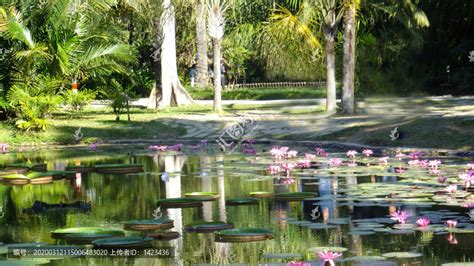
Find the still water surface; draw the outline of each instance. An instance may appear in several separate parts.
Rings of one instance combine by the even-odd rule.
[[[357,223],[374,223],[374,218],[388,219],[390,212],[400,208],[409,211],[412,216],[420,216],[424,211],[445,212],[450,211],[467,225],[471,223],[465,209],[458,206],[424,205],[371,203],[342,197],[344,190],[365,183],[395,183],[400,182],[396,176],[386,175],[346,175],[339,177],[319,175],[315,169],[295,174],[295,182],[290,184],[268,177],[266,170],[268,163],[263,159],[267,153],[260,152],[266,147],[259,147],[259,157],[237,153],[227,154],[216,152],[217,148],[209,148],[195,152],[178,153],[174,152],[158,153],[148,152],[145,147],[118,147],[108,150],[63,150],[26,152],[1,155],[1,164],[24,162],[46,162],[49,170],[62,170],[68,165],[89,165],[111,163],[138,163],[144,165],[145,173],[125,175],[113,174],[76,174],[75,178],[59,180],[43,185],[8,186],[0,184],[0,204],[3,208],[4,215],[0,220],[0,243],[40,242],[56,243],[49,233],[60,228],[86,226],[100,226],[123,229],[123,222],[138,219],[151,219],[158,200],[164,198],[184,197],[184,193],[200,191],[218,192],[222,198],[213,202],[204,202],[203,208],[163,209],[164,215],[175,222],[172,231],[180,232],[181,238],[169,241],[155,241],[154,246],[174,247],[174,258],[162,259],[126,259],[92,258],[87,261],[83,258],[43,261],[49,265],[178,265],[217,264],[277,265],[294,260],[290,258],[278,259],[272,257],[290,253],[302,254],[302,260],[309,261],[316,265],[320,264],[313,252],[307,252],[309,248],[321,246],[334,246],[347,248],[337,265],[439,265],[450,262],[474,261],[474,233],[463,233],[451,234],[440,232],[409,230],[393,233],[357,229]],[[245,227],[267,228],[273,231],[274,239],[260,242],[242,243],[215,243],[213,234],[186,233],[183,229],[185,225],[199,221],[223,221],[233,223],[236,228]],[[285,192],[292,191],[317,192],[319,197],[316,201],[278,202],[271,199],[261,199],[258,205],[242,206],[225,206],[225,199],[249,197],[249,193],[255,191]],[[51,203],[69,203],[80,201],[91,203],[91,211],[31,213],[25,212],[36,201]],[[397,251],[418,252],[424,256],[404,260],[390,259],[381,264],[343,260],[348,258],[360,256],[379,256],[384,253]],[[309,223],[327,223],[329,228],[310,228]],[[320,212],[316,220],[312,220],[311,212],[318,205]],[[169,181],[161,177],[164,172],[170,173]],[[464,162],[461,157],[448,160]],[[2,265],[8,265],[8,261],[0,261]]]

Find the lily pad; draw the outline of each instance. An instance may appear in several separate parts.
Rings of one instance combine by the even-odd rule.
[[[107,228],[99,227],[72,227],[74,228],[69,228],[59,229],[51,232],[51,237],[55,239],[66,239],[67,236],[71,234],[82,234],[89,235],[98,234],[109,235],[111,234],[112,236],[119,235],[123,235],[123,231],[121,230]]]
[[[220,194],[215,192],[192,192],[190,193],[186,193],[185,196],[186,197],[196,198],[201,200],[202,201],[213,201],[220,198]]]
[[[343,247],[336,247],[326,246],[323,246],[319,247],[315,247],[307,249],[307,253],[308,252],[314,253],[327,251],[338,252],[344,252],[348,250],[347,248]]]
[[[99,248],[146,248],[151,247],[151,244],[153,240],[153,238],[131,237],[114,237],[110,238],[105,238],[96,240],[92,242],[93,246]]]
[[[303,254],[299,253],[268,253],[263,255],[263,258],[268,259],[299,259],[303,258]]]
[[[191,224],[185,226],[185,230],[189,232],[204,233],[212,232],[221,230],[234,228],[234,226],[232,223],[218,222],[200,222]]]
[[[265,191],[257,191],[255,192],[251,192],[249,193],[251,197],[262,198],[269,198],[274,196],[274,193]]]
[[[269,239],[274,239],[271,231],[267,229],[255,228],[241,228],[239,229],[231,229],[223,230],[215,234],[215,240],[218,242],[242,242],[261,241]]]
[[[95,168],[96,172],[99,173],[117,174],[121,174],[136,173],[143,172],[143,165],[139,164],[104,164],[102,165],[96,165]]]
[[[174,227],[174,221],[169,219],[161,218],[160,219],[140,220],[131,221],[127,222],[123,225],[125,230],[138,231],[148,231],[162,229],[169,229]]]
[[[162,199],[158,200],[158,206],[159,206],[167,208],[180,208],[199,207],[203,207],[202,200],[201,200],[193,198],[169,198],[165,199]]]
[[[233,198],[231,199],[227,199],[226,201],[226,205],[229,206],[246,205],[255,205],[259,203],[260,202],[256,199],[252,198]]]
[[[283,193],[279,193],[275,194],[274,198],[278,201],[301,201],[307,198],[313,198],[317,196],[318,195],[317,193],[309,192],[287,192]]]
[[[393,258],[404,259],[411,258],[422,257],[423,255],[422,253],[414,252],[388,252],[390,253],[385,253],[381,255],[384,257],[389,258]]]

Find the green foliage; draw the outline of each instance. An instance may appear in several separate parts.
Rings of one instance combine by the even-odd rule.
[[[63,94],[64,98],[64,102],[68,107],[70,109],[76,111],[83,110],[83,108],[91,103],[95,98],[97,94],[97,93],[91,90],[85,89],[84,90],[80,90],[77,92],[72,91],[74,90],[67,90]]]
[[[123,109],[127,107],[127,102],[131,100],[131,99],[135,97],[134,93],[129,86],[129,88],[124,88],[116,79],[112,79],[105,87],[101,89],[101,92],[105,97],[111,101],[109,105],[113,110],[113,111],[116,116],[116,121],[120,121],[120,115]]]
[[[18,115],[15,124],[18,128],[27,131],[33,131],[46,130],[50,125],[49,119],[51,118],[52,112],[58,110],[62,101],[62,97],[58,95],[52,95],[38,90],[34,91],[33,88],[23,87],[15,85],[7,94],[7,99],[11,108]]]

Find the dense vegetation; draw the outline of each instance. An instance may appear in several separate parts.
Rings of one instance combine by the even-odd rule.
[[[342,83],[346,57],[343,44],[349,7],[355,10],[353,22],[356,27],[355,91],[357,95],[384,94],[398,94],[405,95],[422,91],[432,94],[467,94],[473,82],[473,63],[469,62],[468,55],[473,46],[474,29],[473,25],[474,5],[471,1],[397,0],[370,1],[366,0],[228,0],[225,7],[225,33],[221,43],[222,57],[227,67],[226,79],[231,83],[300,80],[326,80],[326,56],[331,47],[327,45],[332,37],[336,80]],[[113,99],[112,106],[119,113],[128,97],[147,96],[161,78],[160,51],[160,18],[163,8],[161,1],[139,0],[60,0],[56,1],[36,0],[0,0],[0,106],[3,118],[12,118],[18,127],[25,130],[38,130],[48,128],[48,118],[65,103],[71,110],[79,110],[94,97]],[[175,5],[177,63],[180,80],[187,84],[189,80],[189,69],[196,61],[196,23],[202,15],[197,7],[209,4],[203,0],[175,0],[170,2]],[[212,38],[207,37],[208,63],[212,62]],[[71,85],[78,82],[79,94],[71,94]],[[450,68],[449,79],[446,71],[449,64]]]

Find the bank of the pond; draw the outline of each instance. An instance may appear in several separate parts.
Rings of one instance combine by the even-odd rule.
[[[81,143],[85,144],[94,142],[113,143],[147,142],[157,144],[163,142],[181,142],[185,140],[199,141],[206,139],[213,142],[223,134],[229,125],[239,123],[244,115],[252,120],[257,127],[252,132],[254,140],[320,141],[358,144],[362,146],[389,147],[410,147],[470,151],[474,149],[474,97],[425,97],[418,98],[367,99],[358,103],[358,112],[354,115],[339,114],[331,115],[324,114],[324,106],[320,103],[300,101],[275,101],[270,104],[261,104],[249,101],[239,102],[224,106],[224,111],[219,114],[212,112],[212,105],[195,105],[169,108],[156,111],[137,107],[131,109],[131,122],[127,122],[127,116],[122,113],[120,121],[115,121],[116,116],[110,108],[93,108],[79,113],[63,112],[55,114],[52,120],[52,127],[45,132],[35,133],[29,132],[23,133],[15,129],[12,123],[0,123],[0,142],[13,144],[26,143],[43,143],[53,145],[68,145]],[[75,134],[80,129],[81,141],[75,141]],[[395,141],[390,136],[396,127]]]

